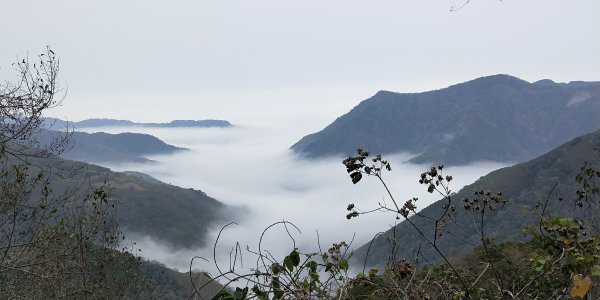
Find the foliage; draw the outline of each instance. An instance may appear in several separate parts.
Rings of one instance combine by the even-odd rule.
[[[302,254],[296,246],[283,260],[277,260],[266,251],[250,252],[257,255],[257,266],[248,273],[241,273],[233,267],[213,279],[225,279],[228,285],[241,281],[242,285],[232,290],[224,289],[212,299],[450,299],[570,299],[574,297],[590,299],[600,294],[600,237],[594,223],[595,213],[589,218],[575,211],[579,208],[597,207],[600,182],[600,171],[586,162],[574,179],[580,185],[571,201],[559,196],[560,204],[570,203],[571,214],[550,214],[553,188],[537,208],[538,227],[528,229],[533,238],[527,242],[511,241],[499,243],[488,237],[488,217],[510,204],[501,192],[491,192],[484,189],[477,190],[458,202],[450,187],[452,176],[444,174],[444,166],[435,166],[420,175],[418,180],[429,193],[438,193],[444,197],[436,214],[427,215],[417,209],[418,198],[412,198],[399,205],[383,179],[384,170],[391,171],[390,163],[379,155],[371,158],[369,152],[358,148],[356,156],[350,156],[343,161],[352,183],[357,184],[366,176],[371,176],[380,181],[391,200],[391,204],[381,203],[374,209],[364,211],[349,203],[347,218],[351,219],[376,211],[389,211],[409,225],[424,242],[414,253],[412,259],[398,258],[394,247],[404,241],[392,234],[386,238],[391,245],[387,262],[381,270],[376,267],[354,274],[348,272],[348,260],[352,255],[344,255],[342,260],[333,259],[331,268],[327,260],[337,256],[320,253]],[[450,235],[459,240],[447,227],[465,216],[469,218],[479,237],[479,245],[472,251],[459,256],[448,256],[444,247],[438,243],[440,237]],[[441,259],[441,264],[431,262],[420,254],[422,248],[432,248]],[[335,249],[348,248],[344,242],[330,248],[329,253],[340,253]],[[237,247],[232,260],[237,261]],[[330,282],[326,285],[318,285],[322,282]],[[428,222],[431,226],[422,226]]]
[[[104,299],[128,298],[135,299],[180,299],[188,296],[192,287],[187,275],[154,263],[141,261],[134,243],[126,242],[119,223],[145,230],[180,241],[185,237],[185,242],[194,245],[202,241],[205,235],[198,235],[199,229],[206,230],[206,222],[216,218],[221,204],[200,191],[178,188],[140,174],[115,173],[101,167],[61,159],[57,156],[68,150],[76,135],[67,128],[65,132],[48,131],[54,124],[43,116],[46,111],[60,104],[62,97],[58,83],[59,60],[50,48],[33,63],[26,59],[14,64],[18,77],[15,82],[8,81],[0,84],[0,299],[46,299],[50,298],[89,299],[99,298]],[[198,220],[179,232],[161,232],[156,229],[175,228],[169,223],[165,224],[164,214],[177,217],[172,222],[190,219]],[[153,150],[140,148],[158,142],[147,136],[137,135],[135,152]],[[158,204],[162,203],[157,215],[149,214],[144,205]],[[208,295],[213,296],[221,287],[217,284],[208,284]],[[117,140],[112,147],[130,151],[123,141]],[[163,150],[177,149],[158,141]],[[123,135],[112,140],[128,137]],[[207,280],[198,280],[203,285]]]
[[[77,162],[56,159],[56,164],[68,170],[68,176],[51,178],[51,182],[57,190],[65,190],[72,186],[90,183],[96,186],[102,185],[106,179],[110,187],[110,195],[116,202],[118,213],[117,220],[121,229],[131,235],[149,236],[157,241],[175,248],[188,248],[205,246],[209,227],[219,221],[227,210],[223,204],[199,190],[188,188],[183,188],[168,184],[139,173],[124,172],[115,172],[103,167]]]
[[[528,162],[497,170],[486,175],[452,195],[455,210],[452,222],[446,222],[444,226],[446,233],[438,237],[437,244],[451,257],[463,255],[481,243],[480,233],[473,224],[473,219],[480,219],[477,212],[462,209],[464,198],[472,199],[479,191],[502,192],[502,197],[507,203],[499,204],[496,210],[487,210],[485,216],[485,225],[487,237],[497,242],[508,241],[526,241],[531,238],[531,229],[539,229],[540,215],[546,202],[545,215],[560,215],[588,220],[597,219],[586,227],[589,234],[594,230],[600,210],[597,205],[586,205],[580,208],[573,203],[573,192],[581,187],[574,179],[578,173],[584,159],[588,161],[589,166],[600,165],[600,157],[592,149],[600,144],[600,130],[575,139],[542,156]],[[386,240],[388,236],[402,237],[402,243],[397,243],[395,255],[399,257],[412,258],[414,249],[426,243],[412,228],[408,222],[401,222],[385,234],[377,238],[369,245],[361,246],[354,252],[353,263],[358,264],[366,261],[368,266],[374,265],[381,268],[387,261],[390,251],[390,245]],[[431,247],[421,247],[419,253],[422,264],[426,261],[436,264],[442,260]],[[435,216],[441,212],[447,200],[443,199],[426,207],[421,207],[420,213],[429,216]],[[414,218],[413,222],[424,230],[428,237],[433,238],[434,224],[425,218]],[[568,200],[560,201],[561,197]]]
[[[444,197],[441,213],[437,216],[426,216],[416,210],[415,199],[409,200],[400,208],[382,180],[380,168],[365,163],[369,153],[359,149],[356,156],[347,158],[344,162],[353,183],[357,183],[355,172],[374,176],[382,181],[394,205],[392,208],[380,204],[376,210],[391,211],[404,218],[430,247],[442,257],[444,264],[418,269],[418,262],[414,262],[416,270],[409,279],[402,281],[402,277],[396,277],[398,260],[394,259],[395,251],[381,276],[371,271],[368,276],[360,275],[350,282],[353,290],[348,299],[373,297],[380,298],[419,298],[444,299],[451,296],[456,298],[525,299],[553,299],[598,294],[599,285],[591,279],[600,262],[599,236],[589,236],[584,225],[595,226],[592,220],[562,215],[550,216],[547,211],[550,195],[541,209],[538,229],[533,240],[525,244],[516,243],[496,244],[486,237],[486,214],[507,203],[500,192],[496,193],[481,190],[474,192],[474,197],[463,199],[463,208],[471,213],[473,225],[480,234],[480,246],[476,250],[476,259],[450,261],[437,243],[437,237],[450,232],[443,229],[447,221],[455,222],[453,195],[448,186],[453,177],[442,175],[443,166],[434,167],[421,175],[419,182],[427,186],[427,191],[431,193],[437,191]],[[581,187],[576,192],[572,207],[596,207],[600,172],[586,163],[575,177]],[[434,223],[432,235],[428,235],[414,222],[414,218],[423,218]],[[351,204],[354,216],[374,211],[361,212]],[[382,161],[379,155],[371,160],[375,164]],[[404,265],[403,269],[412,271],[413,267]],[[566,292],[570,288],[570,295]]]
[[[58,136],[50,143],[43,145],[35,138],[40,131],[44,112],[59,103],[54,99],[58,92],[57,77],[59,63],[53,51],[49,49],[39,56],[39,61],[31,65],[26,58],[15,65],[19,75],[17,83],[7,82],[0,87],[0,180],[0,298],[26,298],[31,299],[54,298],[112,298],[126,296],[137,282],[139,259],[126,247],[119,246],[124,238],[117,225],[115,217],[115,203],[108,192],[107,185],[78,185],[57,191],[50,181],[51,177],[64,175],[51,167],[33,163],[42,159],[49,159],[63,149],[68,141],[69,134]]]
[[[321,251],[310,253],[303,253],[295,246],[295,242],[288,229],[289,227],[297,229],[291,222],[281,221],[271,225],[264,230],[261,236],[258,252],[247,248],[247,252],[255,256],[256,260],[255,266],[251,268],[249,273],[245,273],[241,262],[243,258],[239,245],[235,248],[235,252],[231,253],[230,264],[226,270],[219,264],[216,257],[217,238],[214,250],[214,263],[219,272],[218,276],[211,278],[211,282],[222,279],[227,282],[222,290],[212,298],[221,300],[248,299],[252,298],[263,299],[329,299],[335,296],[338,290],[344,287],[349,276],[348,250],[349,246],[346,242],[335,243],[326,251]],[[279,261],[267,250],[262,249],[262,241],[266,233],[272,228],[278,225],[283,226],[293,243],[293,247],[289,254]],[[243,287],[237,287],[232,291],[225,288],[239,281],[244,282]],[[199,286],[194,286],[195,291],[192,296],[200,293],[209,282]],[[223,231],[229,224],[220,231],[219,238]]]
[[[30,62],[29,58],[22,59],[13,65],[18,75],[16,82],[6,81],[0,84],[0,154],[4,156],[9,155],[50,156],[64,150],[69,136],[69,131],[59,135],[52,141],[40,148],[36,135],[41,129],[44,121],[43,112],[60,104],[60,88],[58,82],[59,60],[51,49],[47,48],[46,53],[40,54],[34,63]]]

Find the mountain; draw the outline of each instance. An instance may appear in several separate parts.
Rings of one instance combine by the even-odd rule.
[[[582,82],[558,83],[548,80],[531,83],[506,75],[495,75],[477,79],[438,90],[420,93],[399,93],[381,91],[358,105],[319,132],[307,135],[291,147],[293,151],[305,157],[311,158],[335,155],[346,156],[353,153],[358,148],[368,149],[373,153],[389,153],[407,152],[417,154],[411,161],[417,163],[432,163],[450,165],[461,165],[479,161],[521,162],[534,158],[575,137],[600,128],[600,82]]]
[[[148,155],[165,154],[169,154],[186,149],[167,144],[161,140],[151,135],[136,133],[126,133],[112,134],[100,132],[96,133],[73,132],[69,142],[69,146],[61,156],[66,159],[84,161],[94,163],[119,162],[148,162],[152,161],[144,157]],[[43,145],[49,144],[57,139],[63,133],[49,130],[39,134],[38,141]]]
[[[130,296],[125,298],[138,299],[211,299],[224,287],[216,281],[209,282],[209,276],[205,273],[193,272],[193,276],[196,284],[192,285],[189,271],[183,272],[171,269],[164,265],[157,262],[149,261],[141,261],[140,272],[143,277],[144,285],[137,297]],[[207,285],[198,291],[200,293],[199,297],[190,297],[194,292],[194,285],[198,288]]]
[[[139,123],[128,120],[124,120],[100,118],[87,119],[85,120],[75,122],[67,121],[56,118],[44,118],[44,127],[47,128],[57,130],[63,130],[66,128],[90,128],[116,126],[131,126],[150,127],[169,128],[192,127],[231,127],[232,125],[229,121],[223,120],[215,120],[211,119],[205,120],[176,120],[166,123]]]
[[[497,241],[511,240],[522,241],[528,238],[521,229],[538,221],[539,216],[531,212],[549,197],[547,212],[551,215],[567,215],[574,212],[578,215],[599,216],[598,206],[584,207],[580,209],[574,209],[575,190],[579,187],[575,179],[585,161],[600,170],[600,130],[576,138],[533,160],[494,171],[452,195],[452,204],[456,208],[451,221],[445,222],[445,230],[451,232],[438,238],[438,246],[450,257],[468,252],[481,242],[479,234],[475,226],[480,215],[463,209],[463,198],[473,199],[476,191],[502,192],[502,198],[510,202],[504,207],[500,206],[485,219],[486,236]],[[431,262],[440,261],[439,257],[434,251],[415,231],[405,220],[368,244],[361,247],[355,252],[354,262],[362,266],[369,247],[369,254],[366,260],[367,265],[380,265],[386,262],[390,252],[388,237],[395,236],[398,241],[397,258],[411,258],[417,246],[421,245],[420,252],[421,258]],[[432,240],[434,223],[430,220],[414,216],[410,219]],[[419,211],[426,216],[438,216],[442,214],[445,201],[441,200]],[[599,230],[594,225],[587,224],[589,230]],[[353,222],[361,222],[359,218]],[[559,201],[559,196],[565,200]]]
[[[208,231],[211,226],[217,226],[225,216],[231,216],[231,211],[223,204],[199,190],[179,187],[162,182],[148,175],[137,172],[114,172],[107,168],[81,162],[61,159],[57,156],[31,163],[51,168],[53,175],[50,179],[50,186],[56,196],[91,187],[98,187],[106,184],[110,195],[117,203],[118,221],[122,229],[127,233],[137,236],[149,236],[158,242],[177,248],[191,248],[205,245]]]
[[[153,127],[164,127],[168,128],[187,127],[230,127],[233,125],[229,122],[224,120],[174,120],[168,123],[136,123],[142,126]]]

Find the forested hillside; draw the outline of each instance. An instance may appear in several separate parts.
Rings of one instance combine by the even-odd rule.
[[[161,140],[151,135],[136,133],[126,133],[112,134],[101,132],[93,133],[79,132],[75,131],[70,133],[69,140],[69,144],[60,155],[62,158],[100,164],[105,163],[119,163],[130,162],[143,163],[152,161],[144,156],[150,155],[165,154],[171,154],[186,149],[167,144]],[[42,146],[49,144],[64,133],[57,131],[43,131],[36,137]]]
[[[496,210],[487,212],[485,219],[486,237],[497,242],[509,240],[514,241],[524,241],[532,238],[524,230],[529,226],[536,225],[545,202],[548,198],[545,214],[549,215],[589,217],[600,214],[597,205],[575,206],[575,201],[580,184],[574,179],[581,171],[581,167],[586,163],[597,168],[600,166],[600,130],[589,134],[578,137],[543,155],[530,161],[494,171],[451,195],[450,205],[453,210],[451,220],[444,222],[443,235],[436,240],[439,246],[448,257],[455,257],[469,252],[481,242],[480,238],[479,212],[465,210],[465,199],[486,198],[475,193],[479,191],[489,191],[493,196],[500,192],[507,204],[496,204]],[[374,240],[371,244],[360,247],[353,258],[356,264],[384,265],[392,254],[388,237],[393,236],[398,240],[395,257],[411,259],[414,255],[414,251],[418,248],[423,261],[440,262],[441,258],[405,220]],[[427,238],[433,239],[435,222],[421,216],[428,216],[434,219],[443,214],[449,201],[443,199],[423,209],[410,219],[426,234]],[[587,234],[597,234],[599,229],[596,223],[586,224]],[[408,199],[414,196],[398,194],[399,199]],[[360,223],[360,217],[351,221]],[[415,181],[420,178],[415,173]],[[368,249],[369,255],[365,259]],[[416,201],[417,208],[420,203]]]
[[[201,191],[188,188],[183,188],[164,183],[145,174],[134,172],[114,172],[107,168],[75,161],[64,160],[54,157],[39,162],[55,171],[49,181],[50,187],[56,192],[63,192],[78,186],[106,186],[108,193],[117,206],[119,226],[126,232],[149,236],[157,241],[175,248],[186,248],[204,246],[209,228],[216,225],[230,213],[222,203],[212,198]]]
[[[523,162],[538,156],[577,136],[594,131],[600,127],[600,82],[589,82],[555,83],[548,80],[530,83],[508,75],[495,75],[477,79],[438,90],[420,93],[398,93],[383,91],[364,101],[319,132],[306,136],[292,146],[292,150],[306,157],[321,157],[331,155],[342,157],[353,153],[356,148],[368,149],[374,153],[389,153],[407,152],[418,154],[411,162],[459,165],[480,161]]]

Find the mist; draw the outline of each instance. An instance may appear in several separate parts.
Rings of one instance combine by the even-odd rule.
[[[213,244],[221,227],[229,222],[237,222],[223,231],[218,245],[219,261],[228,267],[229,253],[237,243],[245,250],[247,245],[251,250],[257,250],[260,237],[265,228],[276,222],[285,220],[297,226],[300,232],[288,226],[295,240],[289,238],[283,226],[276,226],[266,233],[262,246],[280,260],[292,250],[295,242],[300,251],[306,253],[318,250],[318,244],[325,251],[335,242],[353,241],[352,248],[357,247],[367,242],[378,232],[387,230],[396,222],[394,214],[378,212],[367,214],[351,220],[346,219],[346,208],[349,203],[355,204],[358,209],[366,211],[378,207],[378,202],[392,204],[381,184],[374,178],[365,177],[359,184],[352,184],[340,158],[334,157],[317,160],[302,159],[289,150],[289,146],[303,135],[311,132],[306,129],[316,124],[297,122],[290,112],[288,118],[282,117],[271,123],[269,118],[257,118],[254,124],[240,124],[231,128],[101,128],[112,133],[131,131],[153,134],[168,143],[190,149],[171,155],[153,156],[147,157],[157,162],[150,164],[130,164],[108,165],[115,171],[134,170],[149,174],[162,181],[186,188],[200,189],[228,206],[230,217],[212,228],[209,238],[210,244],[198,249],[174,249],[168,245],[162,245],[146,236],[139,236],[132,232],[127,235],[136,242],[142,256],[165,264],[170,267],[184,271],[189,269],[191,257],[196,256],[212,259]],[[413,197],[419,197],[417,204],[420,209],[439,199],[440,195],[428,194],[425,187],[418,184],[419,175],[431,166],[404,163],[414,155],[406,153],[387,156],[392,166],[392,172],[385,172],[384,178],[397,200],[401,202]],[[483,162],[468,166],[447,168],[446,172],[454,177],[451,187],[455,191],[493,170],[507,164]],[[197,260],[192,268],[214,272],[213,264]],[[251,256],[245,253],[245,262],[251,262]]]

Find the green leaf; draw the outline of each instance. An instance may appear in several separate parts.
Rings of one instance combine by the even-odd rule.
[[[212,300],[234,300],[233,296],[230,294],[225,290],[221,290],[214,296],[213,296]]]
[[[580,224],[580,223],[578,220],[570,218],[559,218],[558,222],[559,224],[568,228],[571,229],[579,228]]]
[[[273,277],[272,280],[272,286],[274,290],[279,290],[280,286],[280,284],[279,277]]]
[[[597,258],[593,255],[589,255],[589,256],[584,257],[583,262],[586,263],[593,263],[596,259]]]
[[[310,270],[312,272],[316,272],[317,270],[318,264],[314,261],[310,260],[312,261],[309,261],[306,265]]]
[[[289,257],[290,256],[293,266],[297,267],[300,263],[300,256],[299,252],[295,249],[290,253]]]
[[[237,287],[234,293],[234,298],[237,300],[242,300],[246,299],[248,292],[248,287],[246,287],[242,289],[238,287]]]
[[[306,277],[303,281],[303,287],[304,289],[308,289],[309,287],[309,282],[307,278]]]
[[[281,266],[277,263],[275,263],[271,265],[271,270],[273,274],[273,275],[277,275],[279,274],[281,270]]]
[[[290,256],[286,256],[284,259],[284,266],[290,271],[292,271],[294,267],[292,260]]]
[[[340,269],[347,270],[349,269],[349,264],[347,260],[342,260],[339,264]]]
[[[325,272],[329,272],[332,268],[333,267],[333,263],[329,262],[326,264],[325,271]]]
[[[253,293],[256,295],[258,299],[263,300],[268,300],[268,294],[260,289],[258,286],[259,285],[254,285],[254,286],[252,289]]]
[[[369,272],[368,271],[368,276],[371,277],[375,277],[377,275],[378,269],[376,268],[371,268]],[[364,274],[363,275],[364,277]]]
[[[312,281],[316,282],[320,282],[320,278],[318,274],[319,273],[313,272],[315,273],[311,272],[310,275],[310,276],[312,280]]]
[[[595,265],[591,267],[591,274],[594,276],[600,276],[600,265]]]

